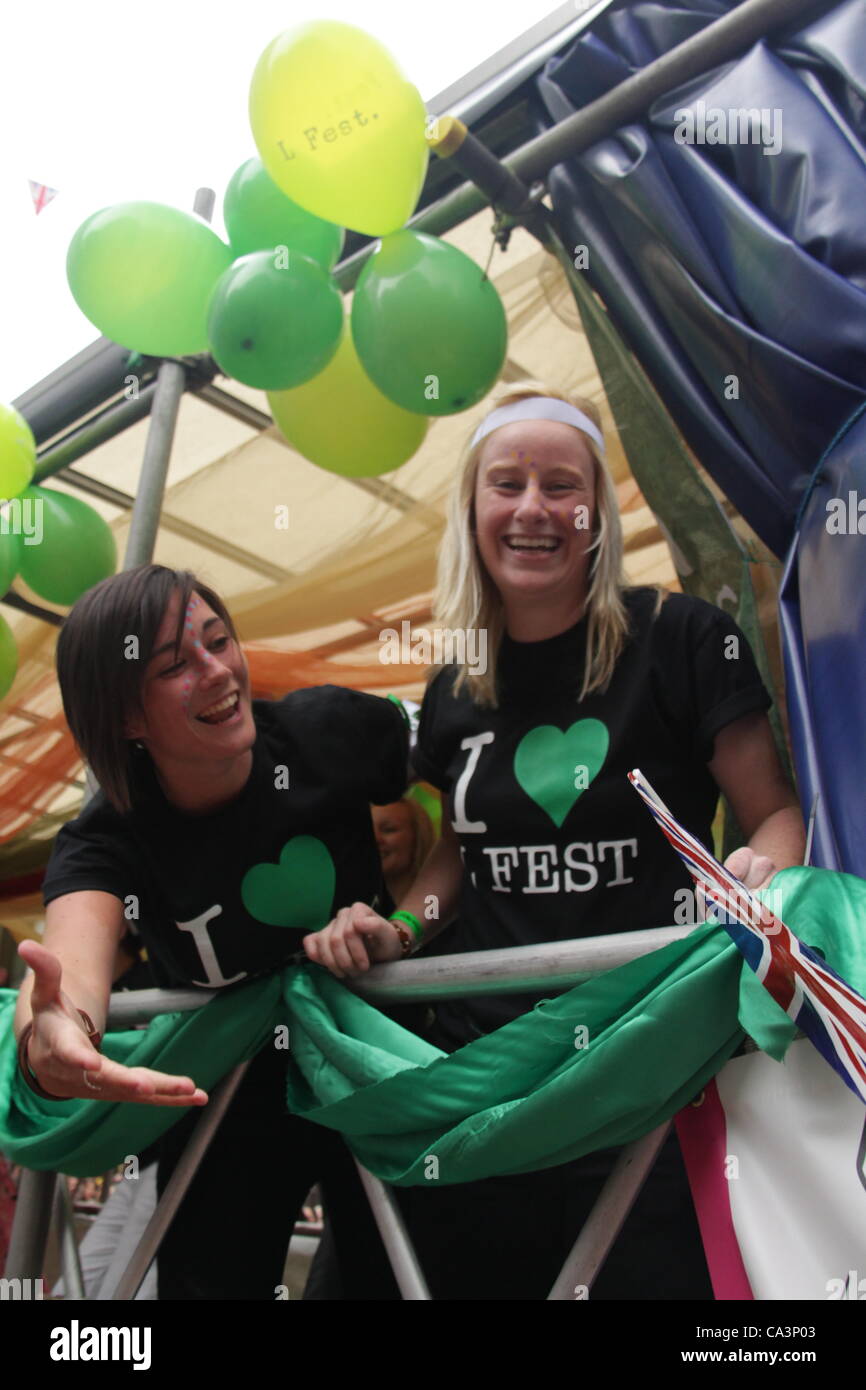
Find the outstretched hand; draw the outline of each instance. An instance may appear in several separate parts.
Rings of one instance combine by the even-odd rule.
[[[27,1058],[30,1068],[43,1088],[58,1098],[133,1102],[152,1105],[177,1106],[206,1104],[208,1097],[191,1078],[169,1075],[141,1067],[128,1067],[110,1060],[97,1051],[90,1042],[77,1009],[61,988],[62,966],[56,955],[35,941],[28,940],[21,943],[18,952],[33,972],[31,1003],[33,1029],[28,1043]]]

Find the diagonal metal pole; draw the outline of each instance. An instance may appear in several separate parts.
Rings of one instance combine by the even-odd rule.
[[[833,9],[838,0],[743,0],[736,7],[595,100],[499,161],[457,118],[444,115],[438,118],[438,132],[429,145],[441,157],[450,159],[467,181],[425,208],[407,223],[408,228],[440,236],[492,204],[511,214],[530,206],[529,186],[562,161],[572,158],[629,122],[645,117],[653,102],[679,86],[739,56],[783,26],[788,29]],[[344,291],[353,288],[376,244],[375,240],[338,264],[333,274]],[[537,220],[530,216],[526,229],[536,236]]]
[[[403,1299],[409,1301],[431,1301],[431,1296],[416,1254],[408,1235],[402,1216],[392,1192],[386,1185],[355,1160],[379,1232]]]
[[[250,1062],[244,1062],[235,1067],[222,1081],[199,1119],[161,1198],[136,1247],[112,1297],[112,1301],[126,1301],[133,1300],[158,1252],[159,1247],[248,1068]]]
[[[548,1301],[573,1301],[587,1296],[656,1160],[671,1127],[670,1120],[623,1149],[559,1274],[548,1296]]]
[[[80,1301],[86,1298],[74,1220],[74,1210],[65,1176],[58,1174],[56,1184],[52,1217],[59,1243],[60,1263],[65,1299]]]

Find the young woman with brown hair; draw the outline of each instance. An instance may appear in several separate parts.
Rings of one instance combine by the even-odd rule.
[[[248,670],[230,617],[220,597],[190,573],[152,564],[114,577],[94,587],[71,609],[58,642],[58,671],[67,721],[102,789],[58,836],[45,878],[46,926],[43,943],[25,942],[20,952],[33,972],[21,989],[16,1019],[22,1069],[31,1087],[58,1100],[75,1097],[197,1109],[208,1101],[193,1079],[122,1066],[99,1053],[117,947],[131,921],[138,929],[159,985],[227,989],[280,967],[297,952],[304,934],[328,921],[336,903],[356,899],[378,904],[382,881],[368,803],[394,801],[406,787],[406,739],[403,714],[391,701],[332,686],[299,690],[276,702],[251,700]],[[336,1135],[286,1114],[285,1052],[268,1045],[254,1058],[158,1255],[161,1299],[273,1299],[296,1213],[313,1182],[322,1180],[348,1297],[391,1297],[397,1295],[349,1153]],[[161,1140],[160,1189],[174,1168],[195,1117],[190,1113]]]

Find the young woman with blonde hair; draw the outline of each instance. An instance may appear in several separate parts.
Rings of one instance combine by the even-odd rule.
[[[586,400],[532,381],[505,389],[469,441],[457,479],[440,554],[436,617],[444,627],[487,629],[488,670],[447,667],[435,673],[425,694],[414,761],[418,773],[449,796],[441,838],[390,924],[360,904],[342,910],[322,934],[304,939],[309,956],[345,976],[408,953],[456,918],[456,926],[442,942],[455,951],[471,951],[669,925],[692,882],[626,779],[628,770],[639,766],[676,815],[709,846],[719,791],[725,794],[748,841],[727,863],[750,887],[762,886],[776,869],[801,862],[804,838],[799,806],[778,759],[766,712],[770,702],[744,635],[728,615],[699,599],[624,585],[621,528],[597,410]],[[559,1168],[468,1185],[406,1190],[400,1198],[436,1298],[543,1299],[617,1155],[601,1151]],[[706,1269],[678,1149],[669,1141],[592,1293],[592,1298],[710,1298]],[[487,996],[438,1005],[433,1041],[450,1051],[508,1022],[538,1002],[534,996]],[[439,902],[439,921],[428,923],[423,909],[432,894]]]

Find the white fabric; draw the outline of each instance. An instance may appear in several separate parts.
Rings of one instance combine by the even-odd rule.
[[[604,440],[600,431],[585,414],[566,402],[554,397],[535,396],[500,407],[492,412],[477,428],[472,439],[472,447],[496,429],[508,424],[521,421],[543,419],[570,425],[580,430],[593,440],[603,456],[605,452]]]
[[[782,1065],[759,1052],[731,1060],[715,1078],[725,1114],[727,1160],[738,1159],[728,1184],[731,1214],[746,1271],[755,1299],[829,1301],[866,1298],[866,1177],[862,1145],[866,1112],[807,1039],[793,1042]]]

